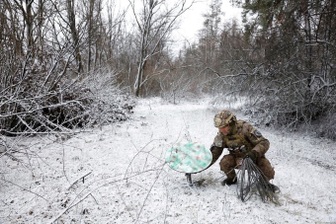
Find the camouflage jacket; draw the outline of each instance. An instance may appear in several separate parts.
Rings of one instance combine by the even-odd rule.
[[[213,146],[221,148],[227,148],[230,153],[238,157],[244,157],[248,151],[254,150],[258,152],[260,156],[264,156],[269,148],[270,144],[268,140],[262,136],[262,134],[249,123],[241,120],[237,121],[236,129],[233,134],[225,136],[221,133],[219,131],[214,140]]]

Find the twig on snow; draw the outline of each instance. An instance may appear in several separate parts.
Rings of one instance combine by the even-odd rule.
[[[46,198],[39,194],[30,190],[15,183],[11,181],[3,179],[4,181],[9,183],[22,189],[23,190],[33,194],[43,199],[47,202],[49,203],[49,202]]]
[[[94,199],[96,202],[96,200],[93,196],[91,192],[88,193],[81,198],[76,202],[73,201],[68,208],[65,209],[61,212],[50,222],[48,223],[52,224],[56,222],[61,216],[73,207],[75,206],[84,200],[89,196],[91,195]]]
[[[84,181],[85,177],[86,177],[92,173],[92,171],[90,171],[90,172],[82,176],[77,179],[69,186],[67,190],[69,190],[77,183],[81,180],[82,180],[84,184]]]

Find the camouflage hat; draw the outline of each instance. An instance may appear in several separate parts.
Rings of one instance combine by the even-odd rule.
[[[214,125],[216,128],[220,128],[224,127],[229,124],[231,123],[231,121],[236,119],[235,115],[230,111],[228,110],[224,110],[215,115],[214,120]]]

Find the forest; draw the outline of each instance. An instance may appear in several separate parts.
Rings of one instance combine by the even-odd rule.
[[[209,8],[203,16],[204,21],[196,42],[184,44],[177,55],[170,51],[175,44],[171,37],[173,31],[177,29],[180,17],[198,2],[187,0],[168,1],[164,0],[128,0],[126,7],[121,8],[115,0],[1,0],[0,8],[0,136],[32,135],[47,133],[66,133],[86,127],[100,126],[107,123],[126,120],[132,112],[137,98],[159,97],[176,104],[182,99],[193,99],[208,95],[218,98],[229,96],[245,98],[247,102],[245,113],[264,125],[293,131],[304,130],[322,137],[336,140],[336,34],[336,2],[332,0],[230,0],[231,4],[243,9],[241,24],[234,20],[222,22],[221,0],[209,0]]]

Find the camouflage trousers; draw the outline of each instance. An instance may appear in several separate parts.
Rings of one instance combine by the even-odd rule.
[[[238,157],[234,155],[230,154],[228,154],[223,157],[220,162],[220,169],[226,174],[228,179],[233,179],[237,176],[236,175],[235,169],[239,168],[240,165],[243,159],[243,157]],[[256,164],[266,177],[270,180],[274,178],[275,173],[274,169],[268,159],[264,156],[263,156],[259,158],[258,159],[256,163]]]

